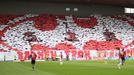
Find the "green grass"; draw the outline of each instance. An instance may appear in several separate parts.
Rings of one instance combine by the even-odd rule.
[[[36,64],[35,71],[32,71],[31,65],[30,62],[0,62],[0,75],[133,75],[134,73],[134,61],[128,61],[130,60],[126,61],[125,65],[120,68],[122,69],[118,69],[117,65],[117,61],[108,61],[108,63],[107,64],[103,63],[106,61],[65,61],[64,64],[60,65],[58,61],[53,61],[55,62],[50,61],[38,62]]]

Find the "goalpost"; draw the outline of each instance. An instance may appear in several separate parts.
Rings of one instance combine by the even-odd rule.
[[[8,52],[0,52],[0,61],[13,61],[17,60],[17,53],[14,51],[10,51]]]

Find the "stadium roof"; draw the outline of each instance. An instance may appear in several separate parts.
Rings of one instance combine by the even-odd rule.
[[[128,7],[134,7],[134,0],[0,0],[3,1],[22,1],[35,2],[51,2],[64,3],[70,3],[81,4],[85,4],[89,5],[92,4],[96,4],[109,5],[119,6]]]

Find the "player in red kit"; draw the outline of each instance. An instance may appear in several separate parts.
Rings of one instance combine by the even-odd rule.
[[[35,52],[31,52],[30,56],[31,60],[32,67],[33,71],[35,68],[36,58],[37,56]]]
[[[120,70],[120,66],[123,65],[124,65],[126,54],[125,50],[123,49],[119,49],[119,60],[118,67]]]

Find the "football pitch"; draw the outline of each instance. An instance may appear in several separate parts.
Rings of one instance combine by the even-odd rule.
[[[94,60],[95,61],[88,60],[90,61],[64,61],[63,64],[61,64],[57,61],[48,61],[36,62],[36,64],[35,71],[32,70],[30,62],[0,62],[0,75],[133,75],[134,73],[134,61],[130,60],[127,60],[125,63],[125,65],[121,66],[121,69],[118,69],[117,65],[117,61],[108,60],[107,65],[104,60],[103,62],[102,60],[98,61]]]

